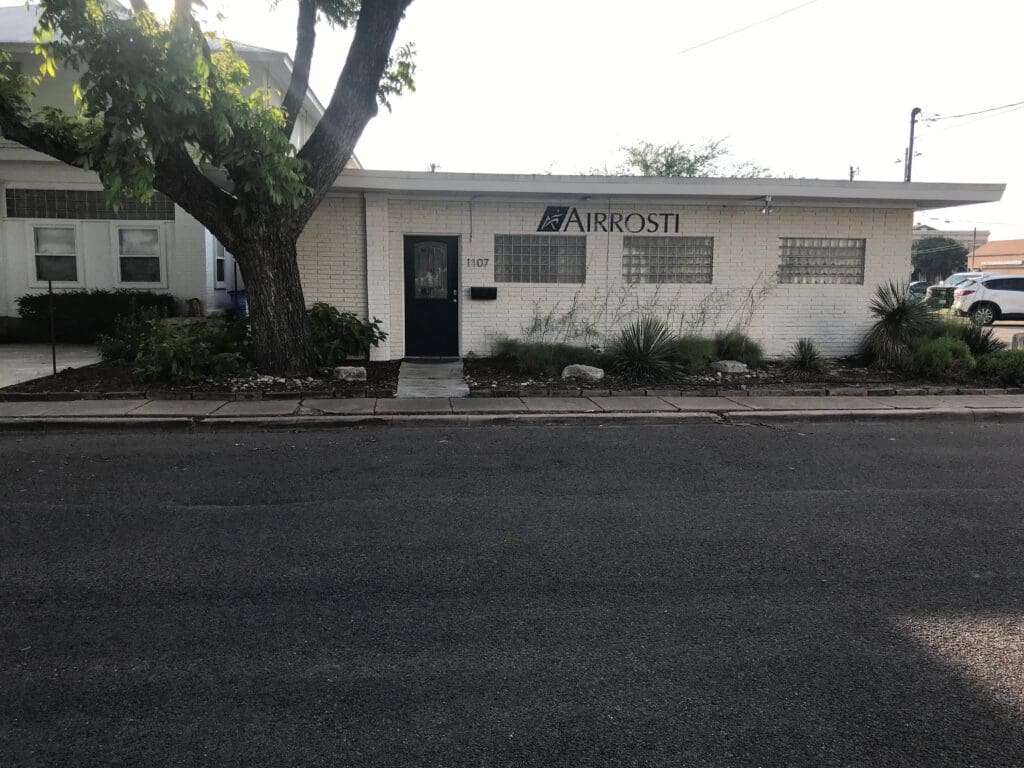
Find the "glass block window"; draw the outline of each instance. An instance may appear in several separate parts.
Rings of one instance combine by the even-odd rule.
[[[159,228],[131,228],[118,228],[118,240],[120,271],[120,279],[122,283],[161,283],[161,275]]]
[[[33,227],[33,233],[37,281],[78,282],[77,265],[76,232],[73,227]]]
[[[711,283],[713,271],[713,253],[714,239],[710,237],[651,236],[643,237],[627,237],[623,238],[622,276],[626,283]]]
[[[864,276],[866,239],[814,238],[780,238],[779,282],[794,284],[864,284]]]
[[[495,281],[519,283],[586,283],[586,236],[548,235],[495,235],[494,254]]]

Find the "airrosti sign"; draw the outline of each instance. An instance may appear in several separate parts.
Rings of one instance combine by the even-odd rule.
[[[583,233],[596,232],[617,232],[635,234],[643,233],[676,234],[680,233],[680,215],[676,213],[651,212],[647,213],[633,212],[628,213],[608,211],[580,212],[575,206],[547,206],[537,227],[537,232],[579,232]]]

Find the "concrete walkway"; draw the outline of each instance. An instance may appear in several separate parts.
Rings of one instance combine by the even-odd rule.
[[[401,363],[397,391],[397,398],[456,398],[469,397],[469,388],[464,378],[463,365],[461,360],[428,361],[406,360]]]
[[[899,418],[1024,419],[1024,395],[998,395],[847,397],[712,397],[514,397],[474,398],[452,397],[301,399],[281,399],[246,401],[188,400],[93,400],[0,402],[0,425],[97,423],[102,422],[143,424],[161,422],[281,425],[367,423],[444,423],[461,424],[588,420],[615,422],[632,420],[657,423],[699,419],[732,422],[757,422],[777,420],[832,420],[894,417]]]
[[[0,388],[34,379],[52,375],[51,347],[47,344],[0,344]],[[76,368],[99,362],[99,357],[95,347],[91,345],[57,345],[57,371],[70,367]]]

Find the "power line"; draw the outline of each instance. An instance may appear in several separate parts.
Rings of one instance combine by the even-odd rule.
[[[1021,105],[990,114],[960,123],[946,126],[933,130],[924,131],[918,136],[921,138],[968,126],[975,123],[1015,113],[1024,110],[1024,102]]]
[[[682,55],[706,46],[776,19],[818,2],[820,0],[808,0],[808,1],[785,10],[772,16],[759,20],[716,37],[679,51],[676,55]]]
[[[930,117],[923,120],[926,122],[934,122],[965,117],[1001,110],[1010,107],[1014,107],[1024,105],[1024,101],[1020,101],[1012,103],[971,112],[954,115]]]

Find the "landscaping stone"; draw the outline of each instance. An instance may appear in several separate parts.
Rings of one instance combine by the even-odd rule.
[[[573,379],[591,382],[597,382],[604,378],[605,373],[604,370],[598,367],[580,364],[574,364],[565,367],[562,372],[562,379]]]
[[[365,367],[361,366],[339,366],[334,368],[333,376],[335,380],[351,382],[367,380],[367,371]]]
[[[730,374],[740,374],[749,372],[748,366],[742,362],[730,360],[720,360],[712,363],[710,367],[716,372]]]
[[[1017,350],[1018,349],[1024,349],[1024,333],[1017,333],[1013,334],[1011,342],[1011,349]]]

